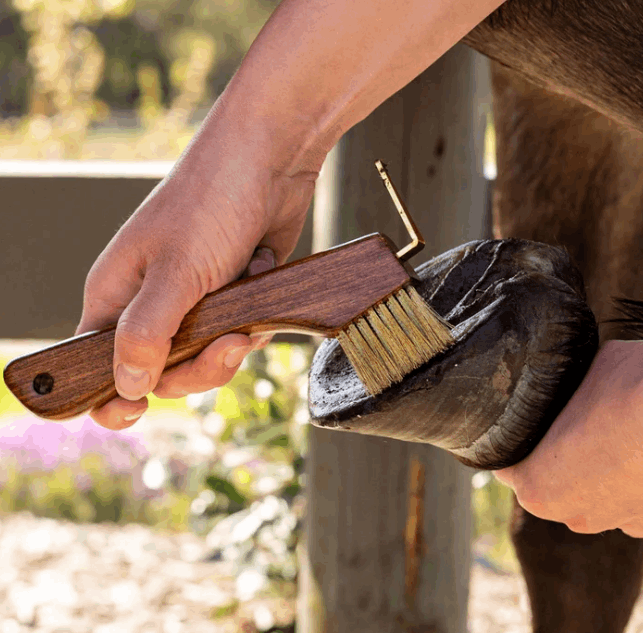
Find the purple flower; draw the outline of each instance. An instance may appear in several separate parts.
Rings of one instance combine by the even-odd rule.
[[[50,470],[62,463],[77,463],[84,454],[92,453],[102,455],[107,465],[115,472],[126,472],[131,470],[149,454],[143,444],[141,436],[130,433],[126,434],[108,430],[96,424],[87,416],[64,423],[47,422],[33,417],[18,418],[0,429],[0,463],[15,459],[19,468],[27,470]]]

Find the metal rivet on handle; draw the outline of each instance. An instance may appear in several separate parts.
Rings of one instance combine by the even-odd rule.
[[[54,383],[54,379],[50,374],[45,372],[39,374],[34,378],[33,385],[34,390],[40,395],[46,395],[50,393],[53,389]]]

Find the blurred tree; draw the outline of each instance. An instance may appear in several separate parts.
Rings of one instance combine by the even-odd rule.
[[[117,20],[103,19],[93,29],[105,55],[106,61],[102,81],[95,95],[108,104],[110,108],[130,109],[136,106],[141,95],[141,88],[137,81],[137,68],[142,65],[154,68],[158,71],[162,105],[168,106],[170,97],[169,69],[171,62],[163,47],[159,30],[150,29],[139,21],[135,14]]]
[[[38,80],[37,73],[29,72],[41,59],[37,48],[45,42],[57,44],[58,53],[64,57],[76,36],[87,28],[94,34],[105,57],[105,64],[96,93],[110,108],[134,109],[142,92],[136,81],[137,69],[140,65],[156,66],[160,77],[163,106],[169,106],[172,91],[178,89],[170,80],[172,64],[184,65],[196,40],[209,40],[215,53],[207,77],[207,87],[201,105],[209,105],[230,79],[243,56],[276,5],[278,0],[113,0],[97,3],[84,0],[41,2],[34,0],[0,0],[0,110],[0,116],[28,113],[28,94]],[[55,50],[49,49],[46,56],[50,70],[54,71],[61,65]]]
[[[20,21],[18,12],[13,9],[6,0],[0,0],[0,116],[14,116],[22,114],[26,111],[27,97],[27,87],[30,80],[30,73],[27,61],[27,34]]]
[[[0,143],[5,158],[109,158],[168,159],[177,158],[207,110],[226,85],[254,39],[276,5],[277,0],[63,0],[0,0]],[[104,142],[91,144],[89,136],[98,137],[103,129]],[[124,136],[118,128],[124,126],[130,130]]]

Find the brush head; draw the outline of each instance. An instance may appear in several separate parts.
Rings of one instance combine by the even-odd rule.
[[[420,296],[413,285],[401,289],[377,305],[338,334],[337,339],[356,372],[370,394],[376,395],[391,385],[401,381],[406,375],[449,347],[454,342],[450,325],[435,312]]]
[[[468,243],[430,261],[416,270],[421,282],[415,286],[423,299],[454,326],[451,333],[455,343],[376,396],[368,394],[336,340],[325,341],[317,351],[310,371],[309,404],[313,425],[415,442],[430,443],[450,451],[459,461],[477,468],[496,469],[517,463],[532,451],[581,382],[596,352],[598,340],[595,318],[584,300],[582,279],[566,252],[546,245],[520,240],[491,240]]]

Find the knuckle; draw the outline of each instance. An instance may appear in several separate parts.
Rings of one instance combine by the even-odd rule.
[[[561,510],[568,510],[563,503],[563,498],[569,498],[565,489],[561,489],[559,481],[551,476],[550,472],[541,472],[536,469],[518,468],[514,475],[512,485],[520,505],[533,514],[551,520],[560,521],[570,514],[566,511],[561,515]]]
[[[518,500],[520,504],[527,509],[527,506],[539,506],[542,502],[540,490],[530,482],[529,478],[525,479],[514,474],[512,481],[512,486],[514,489]]]
[[[96,264],[94,264],[87,275],[84,286],[84,293],[86,297],[94,294],[97,289],[98,283],[98,275],[97,268]]]
[[[574,517],[574,518],[563,521],[570,531],[581,534],[588,534],[593,532],[585,517]]]
[[[101,290],[102,288],[102,277],[95,263],[89,272],[86,278],[84,286],[84,299],[85,303],[96,302],[102,294]]]
[[[540,518],[548,520],[561,520],[560,517],[555,516],[556,511],[556,507],[546,501],[546,497],[541,490],[532,486],[526,486],[522,487],[519,485],[515,488],[515,492],[518,503],[529,513]]]
[[[643,527],[639,527],[635,528],[634,527],[630,528],[621,528],[622,532],[631,538],[635,538],[639,539],[643,538]]]
[[[117,302],[112,302],[102,297],[96,292],[90,294],[86,294],[84,300],[84,309],[93,313],[109,314],[113,314],[122,310],[122,306]],[[117,319],[114,316],[114,321]]]
[[[110,428],[109,417],[103,412],[99,410],[98,411],[94,410],[89,414],[95,423],[104,428]]]
[[[193,367],[190,378],[192,379],[189,386],[194,392],[205,391],[222,386],[231,380],[235,373],[235,370],[231,370],[226,368],[219,362],[213,359],[200,359],[200,357]]]
[[[206,391],[225,385],[236,375],[237,368],[229,368],[224,365],[216,347],[212,346],[194,359],[189,376],[189,384],[187,385],[194,393]]]
[[[573,532],[581,534],[596,534],[608,530],[614,529],[617,525],[611,517],[607,515],[597,514],[595,510],[588,511],[584,511],[571,518],[568,517],[561,521]]]
[[[630,519],[622,524],[619,528],[624,534],[633,538],[643,538],[643,521],[639,520],[634,520]]]
[[[125,344],[130,346],[143,347],[155,347],[162,343],[161,337],[157,334],[149,327],[130,319],[122,319],[118,324],[116,332],[116,337],[119,344]]]
[[[209,268],[188,255],[183,256],[180,251],[162,256],[151,268],[153,281],[157,285],[161,284],[170,291],[181,296],[187,302],[193,305],[208,292],[212,291],[212,278]]]

